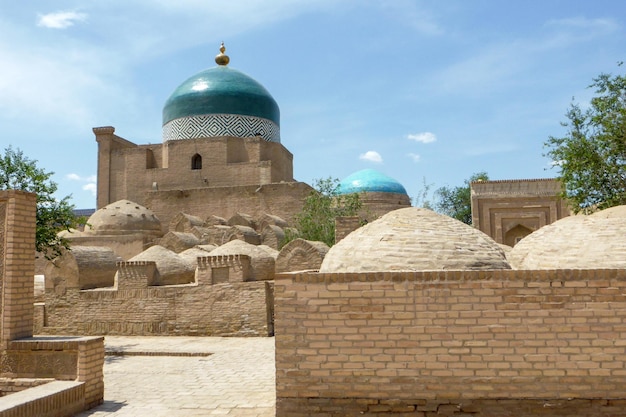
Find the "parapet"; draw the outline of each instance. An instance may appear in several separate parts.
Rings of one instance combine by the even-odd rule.
[[[157,285],[158,280],[157,275],[157,269],[156,262],[150,261],[126,261],[117,263],[118,272],[115,279],[115,287],[118,289],[128,289],[145,288],[148,286]]]
[[[253,281],[250,256],[241,254],[233,254],[231,255],[221,255],[202,257],[198,258],[198,263],[197,280],[199,285],[204,284],[210,284],[208,285],[230,282],[238,282]]]

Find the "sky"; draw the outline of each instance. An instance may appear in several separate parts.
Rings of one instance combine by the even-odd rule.
[[[231,66],[258,80],[272,95],[281,109],[281,142],[294,156],[294,178],[311,184],[321,178],[343,178],[360,169],[373,168],[401,182],[413,199],[431,199],[436,188],[459,186],[474,173],[485,171],[492,180],[551,178],[559,175],[545,154],[544,144],[550,136],[564,136],[567,109],[573,102],[585,107],[595,92],[588,87],[600,73],[624,74],[618,63],[625,60],[626,2],[615,0],[247,0],[53,0],[0,0],[0,152],[12,145],[46,171],[54,172],[52,178],[59,186],[57,197],[69,195],[76,208],[96,208],[97,146],[92,127],[113,126],[117,135],[137,144],[161,143],[162,109],[168,97],[185,79],[213,65],[221,41],[225,43]]]

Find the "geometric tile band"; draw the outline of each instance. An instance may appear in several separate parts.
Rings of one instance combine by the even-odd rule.
[[[267,141],[280,143],[280,127],[273,122],[267,119],[257,117],[229,114],[210,114],[204,115],[189,116],[172,120],[163,126],[163,141],[191,139],[207,137],[232,136],[244,138],[249,137],[260,136]]]

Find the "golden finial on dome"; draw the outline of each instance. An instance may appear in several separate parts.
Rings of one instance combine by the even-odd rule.
[[[215,57],[215,61],[218,65],[223,66],[225,66],[229,64],[230,58],[224,53],[226,49],[224,45],[224,42],[222,42],[220,48],[220,53]]]

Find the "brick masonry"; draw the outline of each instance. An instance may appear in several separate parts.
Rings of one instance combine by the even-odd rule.
[[[277,416],[409,415],[414,416],[441,415],[535,415],[602,416],[626,414],[626,396],[623,389],[626,383],[626,270],[503,270],[499,271],[447,271],[345,274],[279,274],[275,284]]]
[[[45,316],[45,326],[35,329],[39,334],[132,335],[267,336],[272,334],[272,304],[273,281],[249,281],[250,257],[243,255],[228,256],[211,256],[199,259],[195,283],[176,285],[152,285],[155,272],[155,262],[119,262],[118,267],[117,281],[114,287],[83,290],[76,286],[72,287],[61,281],[46,289]]]
[[[265,213],[271,213],[289,221],[301,209],[303,200],[312,190],[310,185],[293,180],[293,155],[280,143],[270,142],[254,137],[248,138],[226,137],[191,139],[164,142],[164,144],[138,145],[116,135],[114,127],[101,127],[93,129],[98,145],[98,184],[97,207],[101,208],[118,200],[127,199],[149,208],[158,216],[166,232],[170,221],[180,212],[203,218],[212,215],[229,218],[239,211],[258,217]],[[192,167],[192,160],[199,156],[202,161],[200,169]]]
[[[38,338],[33,336],[33,325],[41,322],[41,308],[34,309],[35,233],[36,199],[34,194],[12,190],[0,191],[0,281],[1,287],[0,354],[0,375],[4,386],[17,386],[7,381],[14,380],[50,378],[69,382],[54,381],[24,389],[10,396],[0,406],[0,416],[41,417],[67,415],[89,408],[103,401],[104,388],[103,383],[104,343],[102,337],[73,338],[59,337]]]
[[[524,180],[480,181],[471,183],[471,197],[472,223],[475,227],[493,238],[496,242],[514,246],[520,239],[544,226],[569,215],[569,211],[566,201],[560,198],[561,184],[557,179],[531,179]]]

